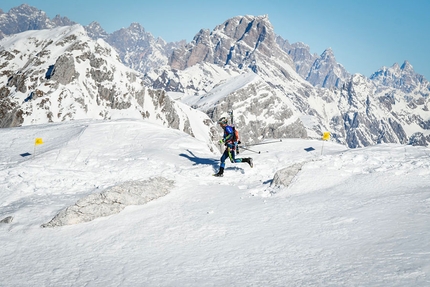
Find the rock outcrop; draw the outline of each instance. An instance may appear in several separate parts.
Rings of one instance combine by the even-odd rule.
[[[40,227],[58,227],[68,225],[77,224],[90,221],[100,217],[104,217],[119,213],[126,207],[130,205],[142,205],[148,202],[168,194],[173,186],[174,182],[162,177],[158,177],[142,181],[137,181],[125,182],[112,187],[100,193],[92,194],[77,201],[75,205],[69,207],[61,211],[49,222]]]

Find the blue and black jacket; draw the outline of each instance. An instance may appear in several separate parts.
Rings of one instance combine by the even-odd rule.
[[[224,133],[223,138],[225,145],[231,149],[231,150],[235,150],[238,143],[237,144],[237,139],[236,139],[234,127],[228,125],[224,127]]]

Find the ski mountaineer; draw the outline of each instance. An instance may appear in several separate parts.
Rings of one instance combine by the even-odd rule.
[[[217,177],[222,177],[224,172],[225,164],[226,159],[229,158],[232,163],[236,163],[245,162],[249,164],[252,169],[253,165],[253,158],[235,158],[235,152],[238,144],[238,140],[235,132],[234,127],[228,125],[228,121],[226,117],[222,117],[217,123],[223,128],[224,132],[223,138],[219,142],[226,146],[225,150],[220,160],[221,161],[220,168],[218,173],[213,175]]]

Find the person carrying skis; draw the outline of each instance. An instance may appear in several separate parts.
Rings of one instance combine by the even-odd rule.
[[[235,131],[234,127],[228,125],[228,121],[226,117],[222,117],[217,123],[223,128],[224,132],[223,138],[219,142],[225,145],[226,147],[222,156],[220,160],[221,161],[220,168],[218,173],[213,175],[217,177],[222,177],[224,172],[225,164],[226,159],[229,158],[232,163],[236,163],[245,162],[249,164],[252,169],[253,165],[253,158],[235,158],[235,154],[238,143],[238,140]]]

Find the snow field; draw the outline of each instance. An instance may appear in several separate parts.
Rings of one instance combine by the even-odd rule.
[[[429,152],[428,148],[396,145],[379,145],[362,149],[349,150],[335,143],[325,142],[321,156],[322,141],[313,140],[284,139],[278,142],[249,147],[261,154],[242,150],[238,157],[254,157],[255,168],[251,169],[247,164],[227,164],[224,178],[210,176],[218,167],[220,154],[211,153],[205,142],[175,130],[167,129],[144,121],[130,120],[117,120],[108,122],[84,121],[1,130],[0,181],[0,220],[8,216],[15,217],[10,224],[0,224],[1,259],[0,275],[5,286],[429,286],[430,265],[429,225],[430,207]],[[174,187],[168,195],[142,205],[128,206],[119,213],[84,223],[53,228],[40,228],[41,224],[48,222],[61,210],[86,196],[130,180],[148,180],[157,175],[174,181]],[[287,188],[270,185],[276,171],[300,162],[306,162]],[[18,155],[26,152],[33,153],[34,137],[42,137],[45,143],[36,147],[36,155],[24,157]],[[316,150],[309,152],[303,150],[311,146]]]

